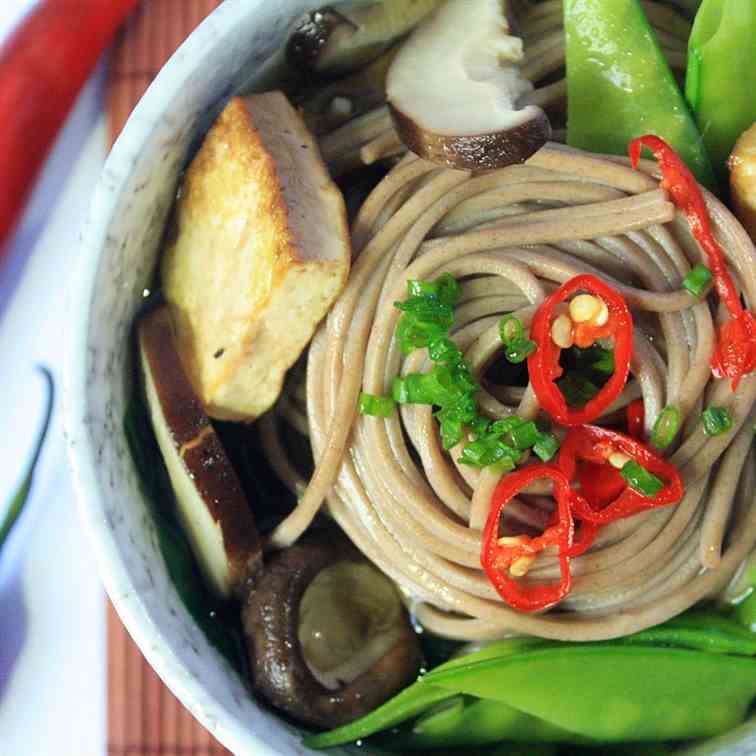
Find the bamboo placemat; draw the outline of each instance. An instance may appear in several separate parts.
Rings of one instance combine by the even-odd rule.
[[[222,756],[229,753],[191,715],[166,688],[144,658],[122,625],[112,605],[108,604],[107,628],[108,668],[108,756]],[[111,59],[107,92],[107,108],[111,141],[115,140],[131,111],[165,62],[191,31],[219,4],[221,0],[142,0],[142,4],[130,19],[117,39]]]

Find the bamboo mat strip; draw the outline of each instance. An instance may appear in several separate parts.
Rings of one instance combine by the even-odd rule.
[[[168,690],[145,660],[121,623],[113,607],[109,604],[107,620],[108,662],[108,756],[223,756],[229,753],[189,713]],[[221,0],[143,0],[141,6],[128,21],[115,44],[110,63],[106,101],[111,142],[118,136],[131,111],[165,62],[191,31],[219,4]]]

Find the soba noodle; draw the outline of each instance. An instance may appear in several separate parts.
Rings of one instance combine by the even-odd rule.
[[[439,168],[412,155],[405,156],[368,197],[353,224],[354,265],[346,288],[309,347],[306,387],[291,385],[277,407],[262,423],[262,440],[272,466],[299,498],[298,508],[273,531],[270,544],[278,548],[295,542],[323,504],[356,545],[413,599],[417,619],[433,633],[478,641],[520,632],[560,640],[605,640],[657,624],[723,589],[756,542],[756,469],[753,440],[756,375],[745,377],[733,393],[729,381],[714,380],[709,367],[717,323],[707,302],[696,299],[681,287],[682,279],[701,256],[685,221],[658,186],[653,162],[633,171],[623,159],[595,156],[550,143],[526,163],[479,175]],[[389,419],[358,415],[358,393],[389,394],[393,376],[430,369],[426,349],[403,357],[393,336],[399,315],[393,303],[405,297],[407,279],[433,279],[446,271],[462,282],[462,297],[455,314],[453,337],[479,379],[502,351],[497,325],[503,313],[512,312],[528,327],[537,306],[560,284],[581,272],[599,275],[620,291],[633,311],[635,324],[631,380],[604,420],[642,396],[648,432],[665,405],[674,404],[681,410],[684,424],[670,455],[687,489],[681,503],[615,522],[602,530],[591,551],[572,561],[573,590],[557,609],[539,616],[517,613],[502,602],[480,567],[481,530],[499,473],[458,465],[459,449],[443,450],[430,406],[405,405]],[[756,252],[745,232],[716,198],[706,195],[713,224],[749,308],[756,306]],[[484,385],[477,398],[487,416],[535,418],[539,408],[531,388]],[[279,439],[278,421],[308,432],[317,468],[307,485]],[[550,510],[547,488],[537,487],[511,505],[512,516],[533,527],[543,527]],[[704,405],[726,406],[734,420],[731,431],[716,437],[705,436],[698,418]],[[541,554],[527,575],[527,582],[559,577],[556,557]]]

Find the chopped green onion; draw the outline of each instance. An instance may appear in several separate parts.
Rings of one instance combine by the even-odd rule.
[[[443,303],[453,307],[458,302],[461,292],[461,287],[457,280],[449,273],[444,273],[439,277],[435,283],[437,287],[437,298]]]
[[[733,424],[733,420],[731,414],[727,409],[720,407],[713,406],[706,409],[702,414],[702,420],[704,433],[708,436],[715,436],[723,434],[732,428]]]
[[[403,302],[395,302],[395,307],[406,313],[410,314],[423,325],[429,324],[433,326],[438,326],[447,330],[453,325],[453,310],[451,305],[440,302],[437,300],[424,297],[411,297]]]
[[[395,402],[392,398],[383,396],[370,394],[365,392],[361,392],[359,400],[359,410],[361,414],[371,416],[388,417],[393,414],[395,406]]]
[[[521,339],[508,345],[505,351],[506,358],[510,363],[517,364],[521,363],[534,352],[536,351],[537,346],[534,341],[526,339]]]
[[[489,431],[490,421],[485,417],[480,415],[470,423],[470,430],[473,436],[477,439],[485,435]]]
[[[682,283],[683,287],[695,297],[700,298],[712,280],[712,275],[710,270],[702,264],[697,264],[692,269],[685,277]]]
[[[457,420],[446,418],[440,424],[440,429],[443,449],[447,450],[460,443],[463,437],[463,427],[461,422]]]
[[[492,440],[486,437],[469,443],[463,449],[462,456],[458,458],[458,463],[481,468],[509,459],[512,464],[512,470],[521,452],[500,441]]]
[[[402,404],[409,403],[409,395],[407,390],[406,381],[397,375],[393,380],[392,385],[392,397],[395,402]]]
[[[448,273],[444,273],[434,282],[428,282],[416,280],[409,280],[407,283],[408,297],[412,299],[418,298],[433,299],[445,305],[453,306],[458,301],[461,289],[459,283]]]
[[[613,375],[615,367],[613,351],[601,348],[599,348],[601,352],[600,358],[589,365],[591,369],[599,373],[607,375]]]
[[[512,315],[506,315],[499,321],[499,327],[500,339],[505,345],[509,346],[524,339],[524,331],[523,326],[520,320]]]
[[[664,483],[656,476],[645,469],[636,461],[630,460],[620,469],[620,474],[630,487],[647,497],[652,497],[659,493],[664,487]]]
[[[409,403],[422,404],[434,404],[434,399],[436,399],[435,387],[431,387],[427,381],[426,374],[416,373],[411,373],[404,378],[407,395]]]
[[[570,373],[557,381],[557,385],[564,396],[568,405],[573,406],[579,406],[584,405],[594,397],[598,393],[599,389],[596,385],[580,374]]]
[[[425,322],[408,313],[401,318],[396,329],[396,338],[402,352],[407,355],[416,349],[427,346],[434,340],[443,337],[448,333],[448,329],[436,323]]]
[[[407,280],[407,292],[409,298],[418,297],[436,297],[438,290],[438,286],[433,282],[427,282],[419,280]]]
[[[532,447],[539,439],[540,433],[534,421],[526,421],[511,430],[508,434],[508,440],[510,440],[516,449],[523,451]]]
[[[490,431],[493,433],[500,435],[511,433],[516,428],[525,422],[523,419],[516,415],[512,415],[492,423]]]
[[[539,438],[533,446],[533,451],[543,462],[547,462],[555,456],[560,446],[558,439],[552,433],[540,433]]]
[[[430,341],[428,347],[430,359],[436,362],[456,362],[462,359],[462,355],[460,349],[452,340],[445,336]]]
[[[515,460],[509,456],[504,456],[496,462],[491,463],[491,467],[502,473],[506,473],[510,472],[514,470],[517,464]]]
[[[664,408],[657,418],[653,428],[650,440],[652,445],[659,449],[666,449],[673,441],[679,429],[681,417],[680,410],[676,407],[671,405]]]

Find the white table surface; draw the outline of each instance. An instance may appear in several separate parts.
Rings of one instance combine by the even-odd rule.
[[[91,552],[80,526],[67,467],[62,434],[60,396],[67,289],[77,267],[79,230],[106,153],[107,134],[102,112],[103,71],[89,82],[57,143],[10,250],[11,258],[0,274],[0,474],[0,519],[22,474],[44,405],[43,384],[34,366],[41,363],[52,368],[58,389],[54,421],[36,476],[31,499],[0,556],[0,756],[104,756],[106,749],[105,602]],[[0,13],[0,24],[19,13],[27,0],[19,0]]]

